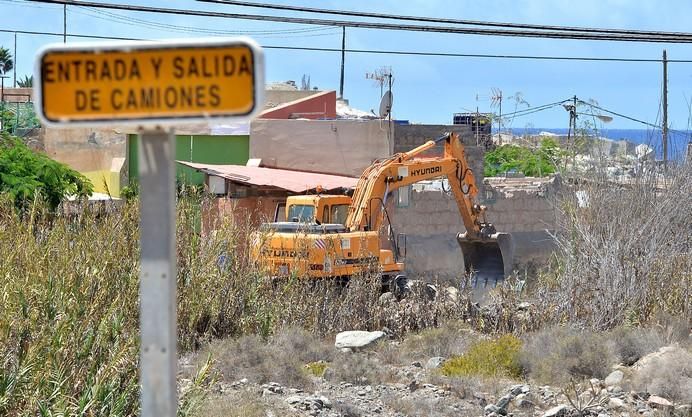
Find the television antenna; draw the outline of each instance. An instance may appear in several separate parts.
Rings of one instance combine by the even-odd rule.
[[[379,116],[381,120],[387,118],[388,120],[388,139],[391,144],[392,140],[392,130],[391,111],[393,103],[393,96],[392,92],[393,76],[391,67],[383,67],[373,72],[368,72],[365,74],[365,78],[374,80],[375,84],[380,86],[380,98]],[[386,92],[383,90],[386,83],[388,88],[387,88]]]

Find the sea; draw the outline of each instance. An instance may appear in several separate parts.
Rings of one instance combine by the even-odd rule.
[[[645,144],[654,149],[658,158],[662,158],[663,154],[662,143],[662,134],[660,130],[656,129],[601,129],[591,132],[593,135],[608,139],[617,141],[624,140],[637,144]],[[669,130],[669,139],[668,143],[669,155],[669,159],[683,159],[686,152],[688,143],[692,143],[692,130]],[[562,136],[566,136],[568,132],[568,128],[513,128],[509,131],[515,136],[528,135],[538,135],[544,132],[555,135]]]

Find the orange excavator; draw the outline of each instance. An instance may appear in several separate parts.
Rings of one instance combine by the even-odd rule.
[[[275,277],[284,277],[292,275],[297,277],[346,279],[374,269],[381,273],[385,286],[405,282],[406,237],[402,234],[396,235],[384,224],[388,218],[387,199],[394,190],[425,180],[446,177],[467,231],[456,235],[464,258],[465,271],[459,271],[460,275],[473,272],[478,277],[502,278],[511,272],[513,251],[511,235],[497,232],[494,226],[485,219],[486,207],[476,203],[477,190],[473,173],[466,160],[464,146],[456,133],[448,133],[410,151],[396,154],[375,162],[363,172],[351,197],[340,195],[305,195],[288,197],[285,210],[286,221],[263,224],[254,239],[253,257]],[[415,157],[436,146],[440,142],[444,142],[444,153],[442,157]]]

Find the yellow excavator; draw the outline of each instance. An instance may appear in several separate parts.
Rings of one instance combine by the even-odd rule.
[[[393,234],[391,227],[384,227],[384,221],[388,219],[387,198],[394,190],[422,181],[445,177],[458,206],[466,231],[457,235],[467,273],[473,272],[478,277],[501,279],[511,272],[513,251],[511,235],[497,232],[494,226],[485,220],[486,207],[476,203],[477,189],[473,173],[466,160],[464,146],[456,133],[447,133],[410,151],[396,154],[375,162],[363,172],[351,197],[344,195],[309,195],[291,196],[287,198],[285,210],[286,221],[263,224],[254,238],[252,257],[275,277],[300,277],[347,280],[353,276],[375,270],[382,274],[383,286],[401,286],[405,281],[406,236]],[[444,153],[442,157],[414,157],[436,146],[440,142],[444,142]]]

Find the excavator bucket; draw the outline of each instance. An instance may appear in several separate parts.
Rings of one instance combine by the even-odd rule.
[[[467,273],[473,272],[475,279],[477,285],[488,286],[494,286],[500,282],[512,272],[513,264],[513,256],[514,248],[512,239],[510,233],[496,233],[487,238],[481,240],[477,239],[469,239],[464,232],[463,234],[458,234],[457,239],[463,255],[465,268]]]

